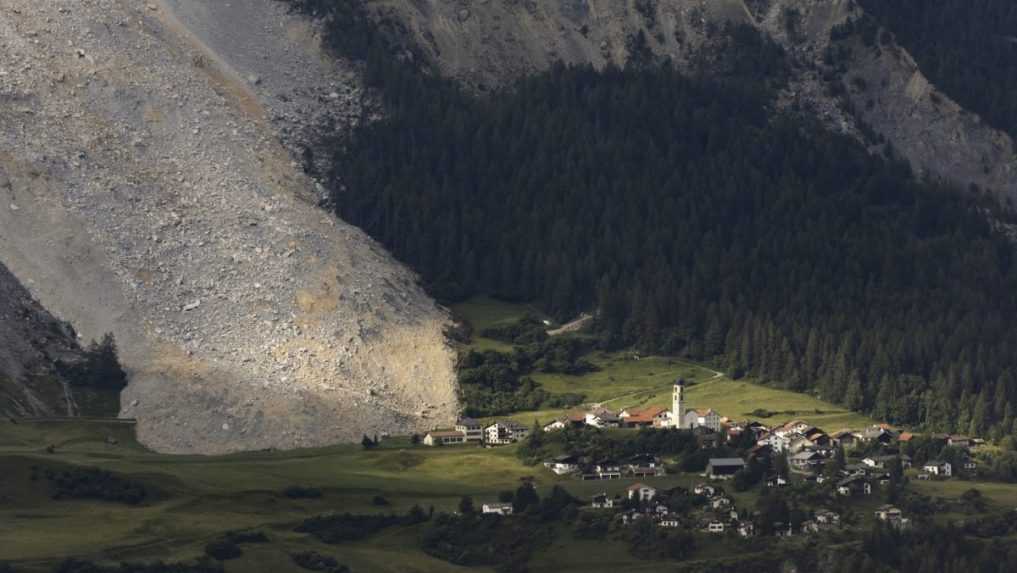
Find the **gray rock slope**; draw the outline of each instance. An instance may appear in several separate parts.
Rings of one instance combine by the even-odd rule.
[[[0,258],[48,309],[71,323],[87,338],[115,332],[130,379],[121,415],[138,419],[139,439],[160,452],[217,453],[249,449],[313,446],[357,439],[363,434],[411,431],[451,421],[456,411],[454,356],[443,335],[449,319],[417,286],[415,277],[361,232],[315,208],[314,184],[297,167],[276,129],[287,112],[276,103],[281,90],[303,91],[291,106],[321,100],[334,117],[356,117],[356,85],[319,54],[312,31],[293,21],[270,0],[227,3],[267,17],[226,22],[236,36],[257,35],[263,48],[249,66],[213,49],[173,11],[227,2],[138,2],[131,0],[5,0],[0,7],[0,250]],[[278,57],[302,74],[277,79],[255,64]]]

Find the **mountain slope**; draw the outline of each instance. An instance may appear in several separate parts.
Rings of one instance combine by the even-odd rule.
[[[363,234],[317,209],[315,185],[278,142],[273,109],[262,104],[274,94],[251,87],[259,83],[206,45],[162,4],[121,0],[51,1],[10,0],[1,19],[0,108],[0,158],[0,258],[48,309],[74,324],[87,339],[114,332],[131,382],[123,396],[123,416],[138,418],[139,439],[160,451],[210,453],[260,448],[310,446],[357,439],[364,433],[405,432],[449,421],[455,416],[454,357],[443,336],[449,318],[416,285],[416,277]],[[325,73],[304,40],[265,30],[264,22],[285,23],[286,14],[272,1],[232,1],[232,6],[264,18],[222,19],[216,25],[273,39],[265,50],[286,49],[306,62],[290,85],[298,88],[302,77]],[[314,92],[305,101],[330,100],[331,93]]]
[[[930,83],[906,51],[898,46],[887,50],[860,49],[857,36],[846,39],[854,48],[836,75],[822,78],[832,28],[864,14],[854,0],[571,0],[559,2],[416,2],[408,0],[369,0],[375,19],[395,34],[403,36],[446,75],[481,88],[505,84],[518,77],[547,68],[555,62],[623,65],[640,46],[686,67],[711,48],[726,23],[755,25],[785,46],[796,64],[795,76],[784,99],[811,107],[830,128],[859,136],[870,127],[910,161],[916,170],[957,182],[964,187],[974,184],[1006,198],[1017,199],[1017,153],[1011,138],[968,113]],[[847,110],[831,92],[846,90],[851,106]],[[855,78],[863,78],[867,87],[862,93],[850,83]]]

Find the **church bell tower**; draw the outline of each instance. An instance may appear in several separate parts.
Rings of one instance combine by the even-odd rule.
[[[672,409],[671,416],[672,426],[678,428],[684,427],[685,409],[683,402],[684,394],[684,389],[685,383],[683,379],[679,377],[675,381],[673,388]]]

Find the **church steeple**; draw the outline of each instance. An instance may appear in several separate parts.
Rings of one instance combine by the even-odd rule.
[[[671,419],[673,427],[680,428],[684,427],[685,409],[683,402],[685,381],[680,377],[675,380],[673,388],[672,406]]]

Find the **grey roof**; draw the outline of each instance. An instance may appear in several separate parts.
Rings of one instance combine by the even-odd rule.
[[[468,417],[464,417],[459,419],[456,425],[466,426],[471,427],[476,427],[481,426],[481,421]]]
[[[745,462],[740,458],[709,458],[709,465],[716,467],[731,466],[744,466]]]

